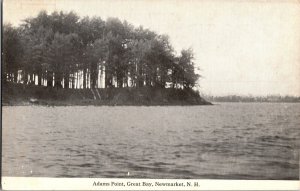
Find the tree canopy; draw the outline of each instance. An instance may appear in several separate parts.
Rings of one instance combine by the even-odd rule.
[[[4,25],[3,38],[3,57],[2,80],[18,83],[41,85],[60,88],[83,88],[136,87],[149,86],[165,88],[167,87],[178,88],[192,88],[196,86],[199,76],[195,71],[193,52],[192,49],[182,50],[180,55],[176,55],[174,50],[170,43],[168,36],[158,34],[142,27],[134,27],[126,21],[121,21],[117,18],[109,18],[105,21],[98,17],[85,17],[81,18],[75,13],[54,12],[50,14],[42,10],[35,18],[28,18],[18,27],[13,27],[8,24]]]

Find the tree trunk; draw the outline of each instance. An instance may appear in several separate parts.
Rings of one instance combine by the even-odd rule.
[[[105,72],[104,70],[105,74],[105,88],[113,87],[112,86],[112,77],[108,64],[105,68]]]
[[[23,80],[23,84],[27,84],[28,82],[28,75],[25,69],[23,72],[23,77],[22,75]]]
[[[146,74],[146,86],[150,87],[151,85],[151,77],[150,79],[149,74]]]
[[[55,82],[54,87],[58,88],[62,88],[62,75],[58,73],[55,73],[54,78],[55,76]]]
[[[69,73],[65,73],[64,80],[64,88],[67,89],[69,88]]]
[[[121,75],[117,76],[117,86],[118,88],[122,88],[123,82],[123,80],[121,76],[119,76]]]
[[[35,85],[35,74],[33,72],[30,76],[30,84]]]
[[[42,74],[40,72],[38,75],[38,86],[41,86],[42,84]]]
[[[47,87],[52,87],[53,85],[53,73],[48,71],[47,72]]]
[[[117,84],[118,88],[122,88],[123,86],[123,80],[121,79],[117,81]]]
[[[127,74],[125,78],[125,82],[123,82],[124,87],[128,87],[128,72],[126,70],[126,74]]]
[[[42,69],[43,68],[39,67],[37,73],[38,80],[37,78],[38,82],[37,81],[39,87],[40,86],[42,85]]]
[[[138,66],[137,70],[138,74],[138,84],[137,82],[138,86],[139,87],[143,87],[144,83],[144,81],[142,77],[144,76],[142,76],[143,74],[143,70],[141,64],[142,63],[138,63],[138,65],[136,66]]]
[[[75,80],[74,74],[72,74],[72,77],[71,82],[72,84],[71,85],[73,90],[75,88],[75,84],[74,80]]]
[[[90,72],[91,84],[91,88],[95,88],[96,86],[96,84],[98,76],[98,70],[97,63],[91,63]]]
[[[84,68],[83,71],[83,89],[86,89],[87,85],[86,80],[86,68]]]
[[[18,70],[15,70],[13,76],[14,74],[14,78],[13,81],[17,83],[17,78],[18,80],[17,76],[18,78]]]
[[[44,78],[44,74],[42,72],[41,77],[41,85],[44,85],[45,79]]]
[[[76,75],[75,88],[78,88],[78,72],[77,70]]]

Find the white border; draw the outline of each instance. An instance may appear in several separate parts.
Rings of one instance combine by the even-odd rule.
[[[113,178],[115,179],[107,178],[53,178],[31,177],[2,177],[2,189],[5,190],[300,190],[300,181],[296,180],[223,180],[201,179],[123,179]],[[179,184],[181,183],[186,186],[161,186],[155,185],[156,182],[163,183],[175,183]],[[93,184],[98,183],[109,183],[109,186],[96,186]],[[143,182],[152,183],[153,186],[142,186]],[[112,185],[112,182],[118,183],[120,185]],[[189,182],[192,185],[187,186]],[[129,186],[130,183],[134,183],[130,186]],[[140,183],[140,186],[136,185]]]

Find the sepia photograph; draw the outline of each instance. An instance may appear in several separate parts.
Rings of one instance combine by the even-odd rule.
[[[256,1],[244,0],[202,0],[2,0],[1,74],[2,160],[1,166],[2,182],[6,178],[95,178],[102,180],[90,182],[94,189],[104,189],[108,186],[122,186],[127,190],[145,187],[160,189],[164,187],[180,189],[199,189],[201,183],[182,180],[281,180],[299,182],[300,119],[300,1],[294,0],[281,1],[277,0]],[[119,183],[101,181],[109,178],[127,180]],[[138,179],[149,180],[150,182],[133,182]],[[173,180],[178,182],[168,182],[163,180]]]

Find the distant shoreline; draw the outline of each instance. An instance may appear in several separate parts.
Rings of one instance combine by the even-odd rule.
[[[200,97],[199,93],[191,89],[156,88],[152,87],[134,88],[119,88],[97,89],[92,90],[90,89],[66,89],[48,88],[44,86],[28,85],[13,83],[7,83],[2,85],[2,106],[28,106],[32,105],[43,106],[182,106],[205,105],[211,105],[213,104]]]
[[[255,102],[251,101],[238,101],[240,102],[234,101],[212,101],[210,102],[214,105],[218,105],[222,103],[300,103],[300,102],[296,102],[280,101],[275,102],[267,101],[259,101]]]
[[[274,95],[266,96],[241,96],[232,95],[228,96],[204,96],[205,99],[210,101],[213,102],[225,102],[240,103],[238,102],[245,103],[300,103],[300,97],[290,96],[278,96]]]

